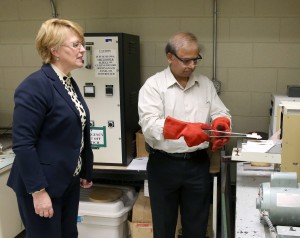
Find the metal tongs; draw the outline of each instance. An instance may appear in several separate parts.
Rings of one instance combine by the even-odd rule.
[[[215,135],[209,136],[213,138],[214,137],[243,137],[257,139],[262,139],[262,137],[256,133],[249,134],[245,133],[241,133],[231,132],[215,130],[205,130],[211,132],[216,132],[224,134],[225,135],[213,136]],[[229,135],[226,135],[227,134]]]

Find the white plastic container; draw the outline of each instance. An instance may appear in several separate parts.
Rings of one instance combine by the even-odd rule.
[[[130,187],[107,185],[102,185],[96,184],[90,189],[81,189],[80,199],[77,223],[78,230],[79,234],[79,238],[127,238],[129,234],[127,222],[128,213],[132,208],[137,196],[134,188]],[[95,189],[101,189],[101,187],[117,188],[122,190],[122,196],[115,201],[111,202],[94,202],[89,199],[89,194]]]

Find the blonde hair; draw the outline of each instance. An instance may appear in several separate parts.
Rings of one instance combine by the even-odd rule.
[[[35,42],[36,48],[43,61],[45,64],[54,62],[53,56],[51,53],[51,49],[60,45],[66,40],[66,33],[70,30],[77,34],[81,41],[84,41],[83,31],[81,27],[76,23],[68,20],[54,18],[46,21],[42,24],[40,28],[36,37]]]

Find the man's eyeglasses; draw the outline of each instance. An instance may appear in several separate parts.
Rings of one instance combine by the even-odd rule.
[[[194,65],[197,66],[199,60],[200,61],[202,58],[203,57],[199,54],[197,58],[192,58],[194,59],[190,58],[182,58],[178,57],[175,53],[173,55],[182,63],[187,66],[188,65],[192,64],[191,63],[192,61]]]
[[[81,49],[81,47],[85,47],[85,43],[83,42],[73,42],[69,44],[63,44],[60,46],[64,46],[69,47],[75,49]]]

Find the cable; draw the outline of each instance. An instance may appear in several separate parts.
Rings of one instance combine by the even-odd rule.
[[[269,217],[269,216],[268,212],[264,210],[264,211],[261,212],[261,216],[268,226],[269,228],[270,234],[272,238],[276,238],[277,237],[277,233],[276,230],[273,225]]]
[[[58,14],[54,3],[53,0],[50,0],[50,4],[52,9],[52,16],[55,18],[59,17],[58,16]]]

